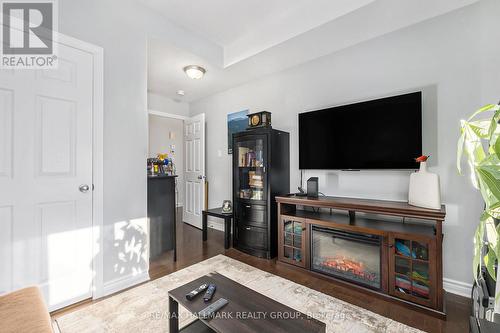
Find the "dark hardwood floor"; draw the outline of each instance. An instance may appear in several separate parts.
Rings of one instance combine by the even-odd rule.
[[[271,273],[364,308],[381,315],[428,332],[451,333],[469,332],[468,319],[470,308],[470,300],[464,297],[448,294],[446,301],[447,320],[443,321],[429,315],[424,314],[376,297],[361,293],[320,278],[309,275],[305,271],[286,265],[278,263],[274,260],[266,260],[250,256],[232,248],[224,251],[224,241],[222,232],[209,229],[207,242],[202,243],[202,237],[201,230],[178,221],[177,235],[178,245],[177,262],[173,263],[173,253],[169,252],[158,259],[150,263],[150,276],[152,280],[160,278],[173,272],[219,254],[225,255]],[[88,301],[59,311],[52,316],[56,317],[83,307],[95,301]]]

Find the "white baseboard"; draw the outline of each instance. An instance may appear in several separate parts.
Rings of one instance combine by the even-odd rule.
[[[472,286],[470,283],[467,283],[447,278],[443,278],[443,287],[447,292],[465,297],[470,298],[471,294]]]
[[[144,272],[137,275],[131,275],[120,277],[111,281],[109,281],[104,284],[103,293],[100,297],[107,296],[131,287],[136,285],[150,280],[148,272]]]

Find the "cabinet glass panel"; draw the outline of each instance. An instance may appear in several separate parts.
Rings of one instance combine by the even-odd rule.
[[[302,235],[302,231],[303,227],[301,222],[294,222],[294,228],[293,228],[295,235]]]
[[[298,262],[300,262],[302,259],[302,251],[298,249],[294,249],[293,254],[294,252],[294,256],[293,259]]]
[[[396,256],[395,265],[395,272],[409,277],[411,272],[410,260],[408,259],[397,257]]]
[[[293,262],[303,264],[303,255],[304,255],[302,247],[303,243],[303,231],[304,223],[296,221],[290,220],[283,220],[282,229],[283,227],[283,252],[284,258],[289,259]]]
[[[412,281],[412,295],[420,298],[429,299],[429,286],[418,281]]]
[[[294,222],[293,232],[294,232],[293,242],[293,246],[297,248],[301,248],[302,246],[302,232],[303,226],[301,222]]]
[[[293,254],[293,249],[289,247],[285,246],[284,249],[284,257],[290,259],[292,258]]]
[[[412,287],[411,280],[407,277],[400,275],[396,275],[395,280],[395,287],[397,291],[407,294],[411,294],[411,289]]]
[[[412,241],[412,257],[413,259],[426,260],[426,262],[429,258],[428,257],[428,244],[415,241]]]
[[[300,235],[295,234],[293,238],[293,246],[297,248],[301,248],[302,246],[302,236]]]
[[[429,266],[427,263],[417,262],[414,261],[413,264],[412,279],[428,286],[429,284]]]
[[[396,291],[418,298],[428,300],[430,297],[430,290],[429,261],[429,246],[427,243],[402,239],[395,239],[395,286]]]
[[[399,239],[395,239],[395,253],[398,255],[410,258],[410,253],[411,243],[409,240]]]
[[[260,138],[236,142],[235,153],[238,159],[237,163],[238,167],[237,188],[238,193],[236,193],[238,198],[250,200],[266,200],[266,195],[265,190],[267,186],[265,174],[265,165],[266,165],[264,149],[264,139]]]

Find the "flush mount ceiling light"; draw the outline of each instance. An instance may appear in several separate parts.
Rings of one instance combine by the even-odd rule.
[[[185,91],[183,90],[179,90],[175,93],[180,96],[184,96],[185,95]]]
[[[196,65],[190,65],[183,68],[184,71],[187,75],[189,77],[192,79],[201,79],[206,72],[206,71],[203,67]]]

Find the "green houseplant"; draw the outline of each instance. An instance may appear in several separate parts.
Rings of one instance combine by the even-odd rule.
[[[474,236],[474,247],[473,272],[476,282],[479,277],[481,264],[484,264],[491,276],[496,280],[495,262],[500,256],[500,225],[495,221],[500,218],[500,105],[489,104],[478,110],[467,120],[461,120],[461,134],[458,142],[457,157],[457,169],[462,173],[461,163],[464,156],[470,168],[472,185],[480,191],[486,206],[482,214]],[[485,247],[489,251],[484,251]]]

